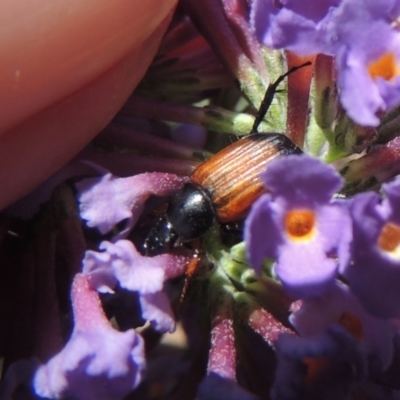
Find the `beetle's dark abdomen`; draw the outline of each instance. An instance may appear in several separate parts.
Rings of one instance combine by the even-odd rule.
[[[264,171],[270,161],[279,156],[293,154],[300,154],[301,150],[296,146],[285,136],[281,134],[267,134],[257,133],[240,140],[224,149],[200,165],[191,175],[191,181],[206,190],[209,194],[217,217],[220,222],[228,222],[237,220],[244,217],[255,200],[266,190],[259,178],[260,173]]]
[[[191,183],[187,183],[171,198],[165,215],[153,226],[146,239],[144,245],[144,249],[147,256],[154,256],[170,251],[178,239],[185,242],[201,237],[211,228],[215,220],[215,213],[210,198],[206,192],[200,187]]]

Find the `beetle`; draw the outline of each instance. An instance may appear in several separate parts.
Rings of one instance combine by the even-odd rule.
[[[250,135],[228,146],[198,166],[190,176],[190,181],[183,186],[170,200],[165,215],[161,217],[151,230],[144,244],[146,254],[152,256],[169,251],[177,241],[188,242],[201,237],[212,227],[215,222],[226,223],[237,221],[244,218],[252,205],[266,190],[259,176],[274,158],[303,152],[286,136],[278,133],[258,133],[257,129],[259,124],[264,117],[280,82],[289,74],[310,63],[306,63],[291,69],[269,86],[256,118]]]
[[[145,242],[145,249],[148,255],[156,255],[170,250],[178,238],[183,242],[187,242],[203,236],[212,226],[216,222],[225,223],[237,221],[245,217],[251,206],[258,197],[266,191],[264,186],[259,177],[260,174],[274,158],[291,154],[302,154],[301,150],[290,141],[285,135],[277,133],[255,133],[228,146],[197,167],[190,177],[190,182],[186,183],[171,199],[165,214],[151,230]]]

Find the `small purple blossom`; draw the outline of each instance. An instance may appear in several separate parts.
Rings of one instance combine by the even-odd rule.
[[[251,12],[251,20],[260,41],[269,47],[276,48],[286,48],[300,54],[311,54],[326,51],[325,36],[320,34],[327,29],[327,22],[331,13],[341,0],[324,0],[317,2],[311,0],[286,2],[275,2],[271,0],[254,0]]]
[[[263,259],[272,258],[277,260],[275,272],[288,294],[294,297],[307,297],[321,294],[332,284],[337,274],[339,265],[345,265],[349,259],[349,243],[351,239],[351,225],[347,210],[343,205],[331,199],[333,194],[340,188],[342,180],[336,171],[315,159],[304,156],[290,156],[274,160],[262,176],[265,185],[271,193],[262,196],[253,206],[245,224],[245,239],[247,243],[249,259],[254,268],[259,272]]]
[[[367,362],[365,354],[356,339],[344,329],[338,326],[331,326],[324,333],[308,338],[301,338],[288,334],[282,334],[276,343],[278,362],[274,384],[271,391],[271,399],[275,400],[312,399],[343,399],[347,396],[350,384],[365,379],[367,372]]]
[[[303,337],[309,337],[314,336],[326,331],[329,326],[336,323],[347,329],[359,342],[369,356],[370,370],[374,370],[374,372],[381,372],[387,369],[392,360],[393,354],[393,339],[395,331],[394,325],[388,320],[374,317],[365,310],[360,303],[349,287],[337,280],[334,285],[323,294],[322,296],[304,299],[301,303],[301,308],[291,315],[290,320],[298,333]]]
[[[373,0],[335,0],[291,2],[275,2],[271,0],[255,0],[252,9],[252,21],[258,36],[265,45],[275,48],[285,48],[299,54],[310,54],[321,53],[335,56],[338,70],[338,81],[342,102],[350,117],[359,124],[375,126],[380,123],[376,113],[387,110],[400,103],[400,87],[399,68],[400,52],[399,48],[400,34],[394,27],[399,5],[397,1],[387,0],[377,2]]]
[[[93,286],[101,292],[113,292],[117,284],[122,288],[139,293],[139,299],[142,309],[142,316],[145,320],[149,320],[156,329],[163,332],[175,330],[175,323],[173,313],[170,307],[167,295],[163,291],[164,280],[184,274],[188,261],[187,257],[170,254],[165,254],[154,257],[146,257],[139,254],[132,242],[125,240],[120,240],[114,243],[104,241],[99,246],[104,252],[87,251],[83,263],[83,272],[88,278]]]
[[[240,386],[233,380],[223,377],[214,372],[210,372],[202,381],[199,386],[197,393],[196,399],[199,400],[257,400],[258,397],[250,393]]]
[[[72,289],[72,298],[75,326],[70,339],[61,352],[56,355],[37,370],[34,379],[34,386],[36,393],[43,397],[58,398],[67,396],[76,399],[89,400],[93,399],[118,400],[137,387],[142,379],[145,367],[144,348],[144,343],[141,337],[132,329],[125,332],[118,332],[111,325],[104,314],[97,292],[91,288],[88,279],[79,273],[75,278]]]
[[[84,179],[76,184],[79,193],[78,196],[81,217],[86,220],[89,227],[96,228],[103,234],[110,232],[119,222],[126,220],[127,222],[124,229],[116,235],[115,239],[124,238],[129,232],[135,224],[143,211],[145,201],[152,195],[163,196],[167,196],[172,194],[183,185],[187,178],[165,173],[146,173],[124,178],[115,177],[109,174],[100,177]]]
[[[353,223],[353,261],[344,269],[343,273],[354,292],[369,312],[381,317],[400,317],[400,311],[400,192],[400,179],[398,178],[392,182],[383,186],[385,194],[383,199],[376,193],[370,192],[357,195],[352,201],[351,212]]]

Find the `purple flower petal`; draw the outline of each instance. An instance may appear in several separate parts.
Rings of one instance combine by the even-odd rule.
[[[383,189],[386,195],[386,200],[389,206],[383,206],[381,212],[385,217],[390,219],[397,224],[400,224],[400,178],[396,178],[392,182],[383,185]]]
[[[162,332],[173,332],[175,328],[174,314],[171,309],[167,295],[162,291],[165,280],[182,274],[187,270],[188,257],[171,254],[165,254],[154,257],[143,256],[137,251],[132,242],[125,240],[120,240],[115,243],[105,241],[101,243],[100,248],[105,251],[101,253],[90,251],[86,252],[83,271],[87,276],[91,284],[100,291],[112,291],[117,283],[124,289],[138,292],[142,311],[142,318],[149,321],[158,330]]]
[[[334,193],[338,191],[343,184],[343,180],[338,172],[331,167],[314,158],[304,155],[289,155],[291,156],[281,157],[274,160],[269,164],[268,169],[260,175],[267,189],[271,191],[274,197],[282,197],[285,201],[293,203],[297,206],[306,205],[308,206],[317,203],[325,203],[331,200]]]
[[[278,253],[278,247],[283,243],[283,239],[280,233],[280,227],[274,219],[274,213],[271,207],[273,207],[270,195],[263,195],[253,205],[245,223],[244,234],[245,240],[247,244],[248,257],[251,264],[260,275],[262,262],[267,258],[276,258]],[[268,232],[269,236],[268,240],[264,240],[265,232]]]
[[[162,332],[174,332],[176,324],[175,321],[175,317],[170,305],[169,297],[163,291],[159,291],[159,292],[144,294],[139,297],[140,304],[142,309],[142,315],[143,319],[147,320],[157,331]]]
[[[400,182],[398,179],[384,187],[387,197],[381,201],[380,197],[374,193],[366,193],[356,196],[352,202],[351,211],[353,219],[353,262],[344,268],[342,272],[353,290],[367,310],[375,315],[383,318],[400,316],[400,211]]]
[[[355,338],[339,326],[331,326],[323,333],[309,338],[300,338],[287,334],[282,334],[276,343],[278,363],[275,377],[275,381],[271,391],[271,400],[308,399],[346,399],[351,382],[358,382],[367,376],[367,362],[365,354]]]
[[[103,241],[99,246],[104,252],[87,251],[83,263],[83,272],[90,277],[91,282],[99,291],[103,287],[108,287],[112,290],[118,281],[121,287],[132,291],[137,291],[143,294],[152,293],[162,290],[164,282],[167,278],[175,277],[183,274],[187,267],[188,257],[171,254],[165,254],[153,257],[142,256],[136,249],[132,242],[128,240],[119,240],[114,243]]]
[[[337,273],[338,267],[336,262],[328,257],[318,243],[311,244],[306,244],[286,245],[279,256],[279,260],[275,268],[275,272],[281,281],[286,292],[294,298],[299,298],[320,295],[332,285]]]
[[[379,118],[375,115],[379,111],[386,111],[399,103],[400,97],[400,78],[385,76],[390,70],[389,61],[385,61],[386,67],[377,69],[382,72],[376,76],[371,75],[370,67],[383,56],[393,55],[396,64],[400,62],[400,35],[384,22],[370,24],[366,21],[365,33],[356,40],[359,35],[347,31],[348,46],[344,46],[337,54],[337,63],[339,71],[338,82],[341,89],[341,101],[351,118],[360,124],[374,126],[379,125]],[[380,37],[385,37],[385,41],[381,41]]]
[[[198,390],[197,394],[196,399],[201,400],[256,400],[259,398],[240,387],[235,381],[222,377],[217,374],[212,372],[205,377],[200,384]]]
[[[391,362],[393,354],[393,337],[395,332],[394,325],[388,320],[374,317],[367,312],[362,306],[349,287],[338,281],[334,285],[320,297],[309,298],[302,301],[301,308],[290,316],[290,321],[302,337],[309,337],[322,333],[331,325],[336,323],[348,329],[356,338],[365,349],[371,360],[373,359],[380,360],[374,365],[377,370],[381,372],[387,369]]]
[[[112,258],[111,254],[104,252],[98,252],[90,250],[87,250],[84,257],[82,270],[83,274],[89,279],[91,286],[101,293],[113,293],[114,289],[117,284],[117,280],[111,264],[112,262]]]
[[[162,290],[165,278],[165,272],[160,261],[154,258],[147,257],[140,255],[130,240],[120,240],[115,243],[105,241],[100,244],[100,249],[105,251],[110,257],[110,262],[116,278],[122,287],[134,291],[138,291],[143,294],[156,292]]]
[[[283,157],[273,161],[261,177],[272,194],[263,196],[254,205],[246,221],[245,230],[245,239],[247,243],[249,260],[258,272],[264,258],[277,258],[275,272],[289,295],[296,298],[320,295],[333,283],[339,268],[347,264],[350,258],[351,222],[347,206],[342,202],[332,201],[332,195],[340,187],[342,180],[336,171],[316,159],[303,155]]]
[[[375,126],[379,124],[379,119],[376,115],[377,110],[383,110],[386,108],[385,103],[380,94],[379,88],[371,77],[368,71],[364,60],[360,59],[359,55],[352,53],[346,49],[339,53],[337,57],[337,65],[341,73],[338,77],[338,84],[342,89],[340,98],[342,104],[351,118],[355,121],[363,125],[371,126]]]
[[[400,46],[400,34],[397,28],[398,2],[391,0],[385,0],[378,2],[374,0],[341,0],[331,1],[325,0],[317,2],[308,0],[300,2],[290,1],[254,0],[251,11],[252,23],[260,40],[269,47],[278,48],[285,48],[299,54],[310,54],[321,53],[335,56],[338,70],[338,78],[341,100],[349,116],[356,122],[362,125],[378,126],[379,122],[377,113],[391,108],[400,103]]]
[[[98,178],[89,178],[75,184],[79,192],[78,197],[80,205],[81,217],[86,220],[89,227],[97,227],[102,234],[110,232],[120,221],[127,220],[126,228],[118,234],[117,238],[125,237],[133,227],[143,211],[144,204],[150,195],[167,196],[173,194],[176,190],[180,188],[187,178],[165,173],[146,173],[126,178],[113,177],[110,173]]]
[[[300,54],[313,54],[319,52],[328,51],[324,36],[320,33],[323,32],[332,7],[336,7],[340,1],[334,0],[322,0],[317,2],[310,0],[299,2],[294,1],[290,2],[278,2],[270,0],[255,0],[252,5],[251,16],[251,21],[258,37],[266,46],[274,48],[285,48]]]
[[[72,290],[72,299],[74,314],[75,326],[70,339],[63,350],[38,369],[34,379],[34,388],[39,395],[52,398],[69,397],[76,399],[89,400],[93,399],[118,400],[122,399],[125,395],[138,386],[142,378],[145,366],[144,351],[144,343],[141,337],[133,330],[129,330],[124,333],[116,331],[105,317],[96,291],[92,290],[88,281],[83,275],[76,275]]]

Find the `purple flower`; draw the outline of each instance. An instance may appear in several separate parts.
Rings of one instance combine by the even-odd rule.
[[[263,259],[270,258],[278,259],[274,270],[289,295],[295,297],[307,297],[321,294],[333,283],[340,265],[345,265],[349,258],[349,243],[351,239],[351,225],[346,206],[331,199],[332,195],[340,188],[342,180],[335,170],[315,159],[303,155],[283,157],[273,161],[261,177],[271,193],[262,196],[253,206],[245,224],[245,239],[247,243],[249,260],[259,273]]]
[[[75,399],[89,400],[93,399],[116,400],[122,399],[127,393],[136,388],[142,379],[145,367],[144,348],[144,343],[141,337],[133,330],[119,332],[114,329],[104,315],[97,292],[91,288],[89,282],[84,276],[79,274],[75,278],[72,289],[72,298],[75,326],[70,339],[62,351],[49,360],[46,364],[39,367],[34,378],[34,388],[38,395],[51,398],[70,397]]]
[[[359,124],[375,126],[380,123],[376,113],[392,108],[400,102],[400,65],[400,34],[396,28],[395,20],[399,6],[398,1],[390,0],[379,1],[371,0],[353,0],[309,1],[275,2],[271,0],[255,0],[252,9],[252,18],[254,27],[261,41],[269,47],[288,49],[300,54],[322,53],[336,56],[336,62],[338,70],[338,80],[342,102],[350,117]]]
[[[386,196],[383,200],[378,194],[370,192],[361,194],[355,197],[351,206],[351,213],[353,220],[353,262],[343,269],[343,273],[354,292],[359,298],[368,311],[380,317],[400,317],[400,311],[400,185],[400,179],[398,178],[392,182],[383,186]]]
[[[308,298],[302,301],[301,308],[291,315],[290,321],[298,333],[303,337],[309,337],[317,335],[326,331],[329,326],[336,323],[342,326],[350,332],[359,342],[369,357],[370,369],[376,372],[381,372],[387,369],[392,360],[393,354],[393,339],[395,331],[395,327],[390,321],[372,316],[364,309],[349,287],[336,280],[336,284],[329,289],[320,297]]]
[[[143,319],[148,320],[158,330],[164,332],[172,332],[175,328],[174,316],[169,304],[169,299],[163,291],[163,286],[166,279],[178,276],[185,272],[188,261],[187,257],[170,254],[165,254],[154,257],[146,257],[139,254],[132,242],[125,240],[120,240],[115,243],[105,241],[100,244],[100,248],[103,252],[87,251],[83,263],[83,273],[87,276],[93,287],[102,292],[113,292],[118,282],[122,288],[139,293],[139,299],[141,306]]]
[[[146,173],[124,178],[120,178],[107,174],[101,177],[91,178],[85,179],[75,185],[79,192],[78,197],[80,208],[81,217],[86,220],[89,227],[97,227],[102,234],[110,232],[120,221],[127,220],[126,226],[116,237],[116,239],[125,237],[136,223],[143,210],[145,201],[152,195],[165,196],[173,194],[176,190],[180,188],[187,178],[165,173]]]
[[[272,400],[315,399],[345,399],[351,382],[357,382],[365,378],[367,372],[365,355],[356,339],[340,326],[331,326],[323,333],[309,338],[301,338],[288,334],[282,334],[276,343],[276,347],[278,363],[274,383],[271,392]]]
[[[211,372],[203,379],[199,386],[196,397],[197,400],[256,400],[259,398],[252,394],[241,387],[233,380],[224,377],[214,372]]]
[[[251,21],[258,37],[262,43],[269,47],[276,48],[286,48],[300,54],[311,54],[329,51],[327,47],[326,40],[327,21],[331,18],[331,14],[334,10],[340,4],[340,0],[323,0],[316,2],[311,0],[286,2],[267,0],[254,0],[251,11]]]

